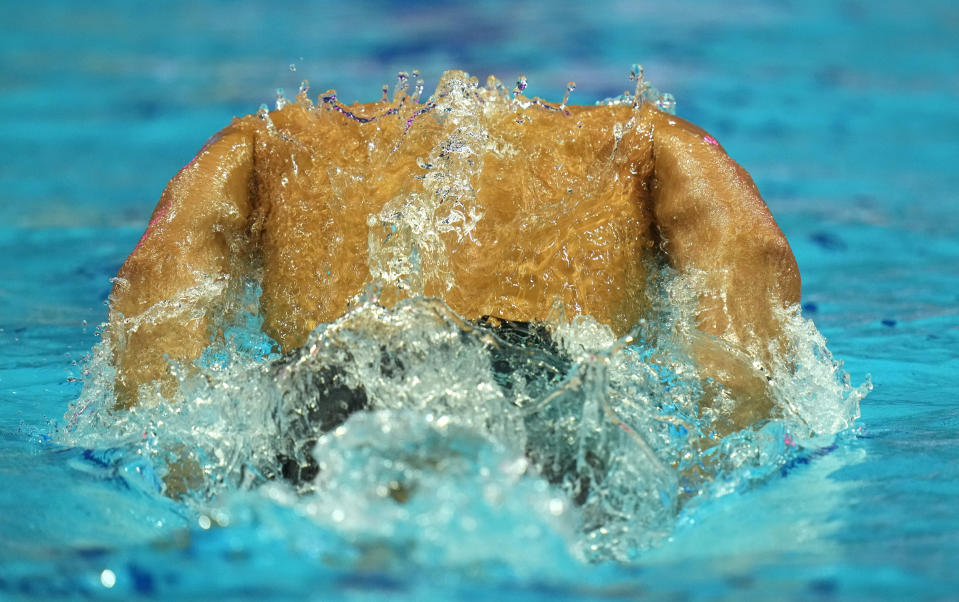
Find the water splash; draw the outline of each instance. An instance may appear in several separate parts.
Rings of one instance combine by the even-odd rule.
[[[202,513],[228,492],[270,485],[262,494],[297,509],[360,547],[402,541],[430,557],[453,553],[461,539],[477,541],[476,554],[534,525],[551,551],[559,541],[578,559],[630,561],[668,534],[680,509],[691,500],[721,495],[774,474],[805,449],[830,444],[830,434],[851,424],[868,384],[854,389],[806,320],[793,313],[788,327],[799,361],[795,379],[781,378],[774,418],[721,437],[716,433],[717,415],[699,404],[703,389],[677,323],[684,313],[671,306],[621,339],[587,316],[552,325],[556,345],[525,344],[459,317],[440,301],[412,297],[387,310],[369,298],[340,320],[319,328],[302,348],[285,358],[268,353],[270,345],[252,314],[197,363],[198,372],[179,368],[181,401],[112,414],[112,372],[100,348],[82,397],[71,410],[65,443],[117,451],[116,472],[142,490],[183,496]]]
[[[369,238],[370,274],[374,282],[382,282],[389,297],[396,291],[402,296],[424,295],[428,289],[445,292],[453,288],[455,280],[449,265],[449,250],[445,241],[449,233],[455,234],[458,244],[467,241],[479,245],[472,234],[485,210],[476,200],[477,179],[482,170],[483,156],[489,135],[480,121],[473,117],[482,109],[477,81],[461,72],[446,73],[437,88],[436,100],[428,107],[434,116],[453,126],[449,134],[439,139],[427,158],[418,160],[419,167],[423,170],[423,191],[402,195],[387,203],[379,213],[368,218]],[[415,119],[420,113],[413,113],[408,121]]]
[[[633,92],[626,91],[621,95],[598,101],[596,105],[618,105],[625,104],[638,107],[648,102],[653,104],[662,111],[671,114],[675,114],[676,108],[676,101],[671,93],[661,93],[656,87],[652,86],[646,78],[644,68],[639,64],[634,64],[626,77],[631,81],[636,81]]]
[[[505,560],[518,567],[546,566],[551,558],[630,561],[668,535],[680,510],[774,475],[797,456],[831,443],[834,432],[850,427],[869,384],[854,388],[814,327],[795,310],[783,316],[791,354],[769,368],[774,381],[773,410],[762,419],[731,431],[723,423],[724,407],[703,404],[705,383],[689,353],[695,333],[695,285],[664,268],[650,275],[655,307],[623,338],[587,315],[566,320],[560,311],[546,324],[521,332],[465,319],[426,292],[455,286],[448,264],[449,244],[474,245],[473,230],[485,214],[474,193],[491,134],[475,115],[518,101],[527,84],[522,76],[511,94],[493,77],[482,87],[465,73],[449,72],[429,101],[420,105],[421,79],[413,71],[414,91],[409,97],[409,75],[401,73],[388,106],[376,117],[359,117],[340,104],[333,89],[320,95],[317,110],[330,110],[364,123],[390,117],[411,121],[426,114],[449,125],[448,132],[418,163],[423,172],[423,190],[397,197],[368,219],[371,285],[343,317],[318,327],[303,346],[281,358],[259,327],[256,280],[246,282],[232,312],[216,319],[225,333],[193,365],[170,365],[180,384],[176,399],[115,413],[110,343],[100,344],[86,368],[84,392],[70,409],[62,442],[104,452],[110,470],[139,491],[183,499],[192,509],[224,526],[259,504],[287,507],[339,537],[361,557],[374,549],[419,562],[463,566],[503,557],[503,549],[523,551]],[[636,66],[634,92],[610,103],[667,103]],[[202,282],[186,306],[223,293],[222,282]],[[384,308],[385,285],[401,289],[403,300]],[[304,101],[310,86],[304,80],[295,102]],[[275,132],[266,106],[257,113]],[[572,81],[561,105],[551,110],[565,110]]]

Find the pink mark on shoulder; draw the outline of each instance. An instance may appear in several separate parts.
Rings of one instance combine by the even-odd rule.
[[[167,212],[169,208],[169,201],[167,205],[160,209],[150,222],[134,249],[135,252],[149,236],[151,232],[159,221]]]
[[[719,146],[719,144],[717,140],[713,137],[709,135],[705,135],[703,138],[704,142],[711,145],[715,146]]]

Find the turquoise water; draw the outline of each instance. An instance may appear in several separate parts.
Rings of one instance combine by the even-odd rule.
[[[0,74],[0,195],[0,493],[0,598],[204,598],[281,599],[476,598],[859,599],[950,598],[956,587],[959,400],[959,206],[956,202],[958,10],[940,2],[738,2],[715,6],[702,3],[551,5],[548,9],[501,2],[470,9],[415,3],[398,10],[387,4],[272,10],[241,3],[191,3],[133,8],[118,2],[79,12],[66,2],[5,6]],[[315,91],[335,86],[341,98],[374,99],[396,71],[419,68],[432,83],[449,66],[508,80],[525,73],[532,93],[559,100],[569,79],[578,83],[571,101],[586,103],[623,92],[626,70],[642,60],[652,81],[678,98],[678,114],[706,127],[751,172],[796,252],[804,280],[803,306],[858,384],[870,373],[875,388],[863,401],[857,427],[792,459],[761,481],[696,505],[674,517],[664,538],[628,563],[583,564],[567,552],[562,530],[545,523],[535,534],[512,531],[535,504],[508,506],[472,539],[439,538],[407,563],[382,560],[404,555],[401,539],[386,540],[399,549],[358,550],[343,531],[323,526],[281,494],[237,493],[230,497],[229,526],[156,494],[149,464],[137,465],[113,450],[63,446],[64,413],[81,392],[84,358],[96,342],[110,279],[139,236],[163,185],[213,131],[308,77]],[[456,562],[456,543],[476,551],[481,561]],[[487,548],[502,556],[499,563],[481,555]]]

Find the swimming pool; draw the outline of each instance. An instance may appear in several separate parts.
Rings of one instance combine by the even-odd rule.
[[[0,597],[320,598],[664,598],[948,598],[957,586],[952,568],[959,557],[956,378],[959,356],[959,215],[956,187],[957,10],[937,3],[744,2],[713,8],[689,1],[654,7],[552,5],[548,11],[502,2],[471,9],[414,5],[397,11],[385,3],[333,9],[277,9],[268,14],[255,5],[213,3],[133,10],[119,2],[77,13],[65,3],[41,2],[8,8],[2,39],[2,166],[0,326]],[[756,485],[680,513],[665,540],[641,553],[635,563],[586,566],[568,556],[562,538],[546,526],[531,534],[498,532],[490,521],[484,538],[463,540],[502,551],[503,563],[456,564],[443,544],[409,564],[377,563],[393,550],[365,550],[367,565],[357,565],[349,542],[275,495],[236,494],[230,525],[223,527],[151,492],[149,466],[117,468],[109,451],[62,447],[57,440],[69,402],[80,396],[80,360],[97,341],[95,327],[104,320],[108,280],[135,243],[166,180],[232,115],[251,112],[280,86],[292,89],[306,76],[316,91],[335,86],[342,98],[375,98],[394,71],[418,68],[433,81],[450,65],[507,79],[525,72],[532,93],[559,100],[569,79],[578,83],[572,100],[584,103],[623,92],[630,63],[642,60],[651,79],[677,97],[679,114],[709,129],[752,174],[793,246],[804,278],[803,309],[829,340],[830,349],[859,384],[869,372],[876,388],[862,402],[857,428]]]

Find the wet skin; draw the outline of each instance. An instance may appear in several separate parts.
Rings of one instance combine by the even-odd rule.
[[[214,137],[168,185],[139,244],[119,270],[112,296],[107,334],[114,347],[118,406],[134,405],[141,385],[156,382],[171,393],[170,359],[189,364],[217,334],[215,316],[229,310],[244,279],[253,274],[262,284],[260,303],[264,330],[285,351],[299,346],[315,326],[338,318],[375,275],[383,285],[379,301],[387,305],[413,293],[439,297],[467,319],[496,315],[521,321],[547,320],[560,303],[567,318],[588,313],[620,335],[649,313],[648,270],[662,260],[699,282],[693,354],[706,373],[740,396],[757,400],[738,423],[767,408],[764,379],[726,351],[731,346],[764,363],[782,335],[775,310],[799,301],[800,279],[793,253],[746,171],[730,158],[714,138],[696,126],[646,105],[551,107],[532,101],[462,114],[435,108],[417,116],[389,114],[399,103],[314,106],[304,99],[261,117],[240,117]],[[416,250],[417,271],[390,261]],[[431,228],[420,228],[425,215]]]

